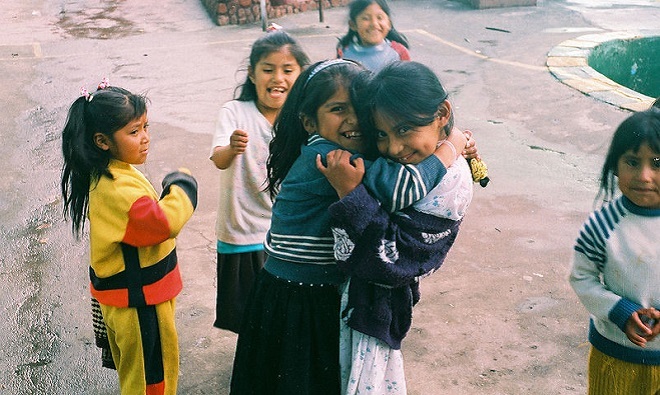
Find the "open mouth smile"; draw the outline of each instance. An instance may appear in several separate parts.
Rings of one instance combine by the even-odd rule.
[[[267,88],[268,92],[273,93],[275,93],[282,94],[286,92],[286,89],[282,87],[270,87],[272,88]]]
[[[360,139],[362,138],[362,134],[361,132],[353,131],[347,131],[349,132],[344,132],[340,134],[345,138],[350,139]]]

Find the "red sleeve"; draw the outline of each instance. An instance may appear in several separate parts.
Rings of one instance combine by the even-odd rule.
[[[405,46],[400,43],[395,41],[391,41],[391,46],[399,55],[400,60],[405,61],[410,61],[411,59],[410,54],[408,50]]]
[[[156,200],[147,196],[143,196],[134,202],[129,210],[126,231],[124,235],[123,242],[137,247],[149,246],[158,244],[170,238],[171,234],[170,225],[165,213]]]

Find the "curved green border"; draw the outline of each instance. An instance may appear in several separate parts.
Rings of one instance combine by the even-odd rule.
[[[642,111],[648,109],[655,99],[614,82],[588,65],[587,59],[593,48],[605,42],[615,40],[660,36],[660,30],[643,30],[645,31],[608,32],[610,33],[584,35],[577,38],[565,41],[552,49],[548,54],[546,65],[551,73],[561,82],[591,97],[626,110],[635,111]]]

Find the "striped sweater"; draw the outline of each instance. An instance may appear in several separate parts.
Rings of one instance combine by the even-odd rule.
[[[584,224],[577,239],[574,249],[573,265],[569,281],[579,298],[591,315],[589,339],[595,348],[608,355],[629,362],[652,365],[660,365],[660,337],[657,337],[643,348],[634,345],[627,337],[624,332],[626,322],[632,313],[641,307],[653,307],[660,310],[660,209],[648,209],[637,206],[625,197],[620,197],[594,212]]]
[[[170,173],[163,181],[163,191],[160,197],[143,174],[130,164],[114,160],[108,165],[113,178],[102,176],[90,190],[89,199],[90,244],[90,275],[92,296],[102,304],[120,307],[136,307],[159,304],[175,297],[183,288],[176,257],[175,238],[192,215],[197,203],[197,184],[193,176],[180,172]]]

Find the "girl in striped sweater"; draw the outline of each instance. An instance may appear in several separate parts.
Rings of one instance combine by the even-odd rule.
[[[602,169],[599,196],[603,198],[604,204],[589,216],[581,230],[574,247],[573,265],[569,281],[579,298],[590,314],[589,340],[592,345],[589,358],[588,393],[620,395],[635,394],[655,394],[660,392],[660,341],[657,336],[660,331],[660,244],[657,239],[660,232],[660,111],[652,109],[629,116],[616,130]],[[614,196],[617,185],[621,195]]]

